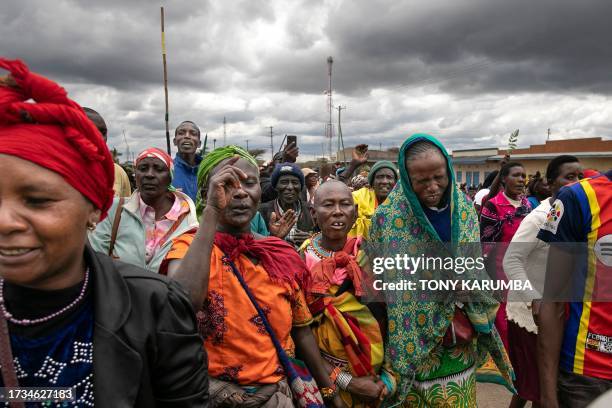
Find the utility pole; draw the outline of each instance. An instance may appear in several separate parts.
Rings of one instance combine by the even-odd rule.
[[[216,149],[216,138],[213,138],[213,150]]]
[[[271,149],[272,161],[274,158],[274,154],[273,137],[273,126],[269,126],[270,132],[270,143]]]
[[[249,139],[246,139],[246,149],[248,152],[249,148]]]
[[[226,124],[226,118],[224,115],[223,126],[223,145],[226,146],[227,144]]]
[[[343,141],[343,138],[341,126],[341,111],[347,107],[343,106],[340,106],[340,104],[337,108],[338,112],[338,151],[342,151],[344,164],[347,165],[346,154]]]
[[[547,130],[547,141],[551,139],[550,138],[551,131],[549,127]]]
[[[328,142],[329,150],[329,156],[330,162],[332,159],[332,149],[333,129],[332,114],[333,109],[332,90],[332,72],[333,60],[332,56],[327,57],[328,75],[328,88],[325,92],[327,96],[327,105],[329,120],[326,126],[326,137]]]
[[[379,142],[379,150],[382,151],[382,142]]]

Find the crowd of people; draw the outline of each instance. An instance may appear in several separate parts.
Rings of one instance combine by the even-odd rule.
[[[472,197],[457,183],[446,147],[432,135],[414,134],[403,142],[396,161],[369,162],[366,144],[355,147],[350,163],[325,177],[296,163],[300,150],[291,142],[265,167],[240,146],[223,146],[201,156],[201,130],[195,122],[185,120],[175,129],[174,144],[178,152],[174,158],[158,148],[148,148],[135,157],[133,193],[126,173],[114,162],[106,145],[107,123],[95,109],[79,107],[56,82],[31,72],[23,62],[0,59],[0,67],[10,72],[0,84],[0,387],[68,387],[74,390],[73,401],[48,401],[42,406],[161,407],[476,407],[477,381],[502,383],[513,395],[509,406],[584,407],[612,387],[612,307],[593,296],[609,289],[605,283],[610,270],[611,172],[585,172],[576,156],[558,156],[529,180],[522,164],[507,157]],[[420,292],[374,293],[372,261],[376,257],[420,256],[423,248],[440,250],[455,257],[484,256],[489,279],[531,281],[533,290],[504,292],[451,290],[433,301]],[[435,267],[406,272],[394,266],[383,273],[384,281],[445,279]],[[558,291],[569,284],[583,289],[579,298],[559,299]],[[566,242],[587,244],[584,257],[568,250]],[[461,277],[481,279],[483,275],[470,266]]]

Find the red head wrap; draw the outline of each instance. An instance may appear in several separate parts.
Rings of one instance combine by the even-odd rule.
[[[31,162],[60,174],[67,182],[92,202],[95,207],[101,210],[104,219],[113,199],[114,163],[101,134],[77,103],[68,98],[66,91],[53,81],[31,72],[22,61],[0,58],[0,67],[9,71],[18,87],[0,86],[0,154],[12,155]],[[35,103],[27,102],[31,98]]]
[[[156,148],[149,148],[141,152],[135,160],[136,167],[140,161],[145,158],[156,158],[162,161],[172,173],[174,169],[173,165],[173,161],[170,155],[160,149]]]

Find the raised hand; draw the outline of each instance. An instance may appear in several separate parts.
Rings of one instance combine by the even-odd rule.
[[[207,207],[214,209],[220,212],[226,208],[231,198],[231,191],[241,187],[241,180],[245,180],[247,176],[243,171],[233,165],[239,160],[239,156],[234,156],[210,179],[207,196]]]
[[[271,235],[279,238],[284,239],[291,229],[296,223],[298,218],[294,210],[290,209],[284,213],[282,217],[278,218],[277,214],[274,212],[270,215],[269,230]]]
[[[295,163],[297,158],[299,154],[299,149],[296,145],[296,144],[292,142],[291,144],[286,145],[283,151],[283,162],[288,162]]]
[[[368,159],[368,145],[365,144],[361,144],[356,146],[352,153],[352,162],[360,166],[366,163]]]

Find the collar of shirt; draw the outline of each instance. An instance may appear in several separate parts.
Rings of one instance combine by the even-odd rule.
[[[202,156],[201,156],[197,154],[195,156],[195,165],[193,166],[189,164],[185,161],[182,158],[179,154],[176,154],[174,161],[175,169],[177,165],[185,168],[193,170],[198,168],[200,163],[202,160]]]
[[[174,202],[171,208],[160,220],[167,219],[172,221],[176,221],[181,214],[189,211],[189,204],[183,198],[176,194],[174,194]],[[153,220],[155,220],[155,212],[154,208],[146,204],[139,195],[139,203],[140,201],[139,209],[141,216],[143,220],[152,216]]]

